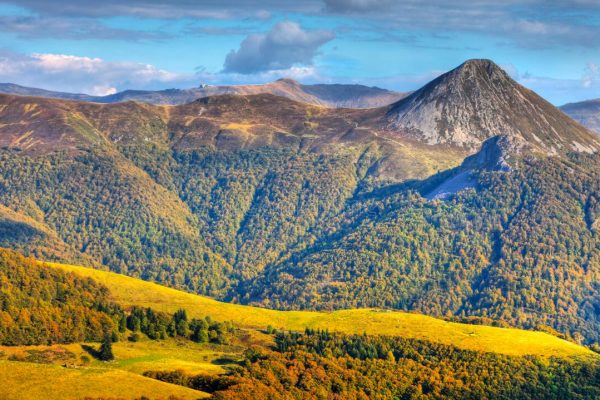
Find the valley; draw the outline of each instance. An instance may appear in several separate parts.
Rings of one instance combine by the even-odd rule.
[[[467,398],[594,398],[598,393],[600,239],[598,233],[600,186],[600,138],[515,81],[490,60],[470,60],[392,104],[371,108],[329,108],[317,102],[255,91],[215,95],[176,105],[128,101],[105,104],[60,98],[0,94],[0,247],[5,271],[0,283],[0,373],[13,383],[0,397],[37,399],[56,391],[56,398],[240,398],[326,398],[326,393],[338,393],[340,398],[378,398],[451,399],[467,392]],[[110,345],[114,360],[101,360],[100,353]]]

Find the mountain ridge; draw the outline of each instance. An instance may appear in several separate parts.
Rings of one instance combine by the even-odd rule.
[[[284,78],[264,84],[244,85],[208,85],[187,89],[167,89],[154,91],[148,90],[127,90],[108,95],[102,96],[51,91],[43,89],[26,87],[10,83],[0,83],[0,93],[30,96],[37,96],[103,103],[114,103],[128,101],[138,101],[161,105],[174,105],[188,103],[204,97],[228,94],[247,95],[265,93],[269,93],[289,98],[293,100],[327,107],[340,108],[374,108],[390,104],[407,95],[408,94],[380,88],[354,84],[323,84],[305,85],[289,78]]]

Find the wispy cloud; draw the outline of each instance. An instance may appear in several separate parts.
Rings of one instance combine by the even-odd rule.
[[[502,1],[490,0],[477,0],[466,2],[439,0],[409,0],[399,1],[377,0],[324,0],[323,12],[334,15],[351,16],[356,20],[377,20],[377,24],[366,25],[374,32],[388,33],[394,30],[409,30],[433,33],[437,32],[480,33],[491,37],[495,36],[516,46],[530,48],[541,48],[560,45],[575,47],[600,47],[600,26],[597,18],[593,18],[600,10],[600,2],[595,1],[539,0],[506,0]]]
[[[43,17],[31,16],[0,16],[0,32],[14,33],[17,37],[25,39],[44,38],[52,38],[76,40],[94,39],[113,40],[132,40],[136,41],[143,40],[164,40],[173,37],[173,35],[162,31],[143,31],[131,29],[120,29],[110,27],[94,19],[86,18],[73,19],[69,18]]]
[[[346,14],[357,13],[372,13],[390,10],[393,4],[393,0],[324,0],[325,7],[325,11],[329,12]]]
[[[591,88],[595,85],[600,84],[600,65],[593,62],[591,62],[586,65],[584,76],[582,78],[582,82],[583,86],[587,88]],[[600,97],[600,92],[599,95]]]
[[[41,19],[37,23],[52,25],[47,34],[62,37],[66,35],[76,36],[78,32],[95,31],[109,37],[132,36],[127,30],[114,30],[94,24],[87,30],[79,25],[78,19],[97,19],[120,16],[165,20],[169,19],[258,20],[270,19],[275,15],[302,14],[308,17],[332,16],[351,19],[358,28],[389,35],[393,30],[418,31],[422,33],[446,32],[475,33],[496,37],[502,41],[509,41],[511,45],[528,48],[541,48],[558,45],[576,47],[600,48],[600,24],[598,17],[600,2],[593,0],[478,0],[468,1],[428,0],[316,0],[294,1],[264,0],[205,0],[201,1],[185,0],[104,0],[101,7],[93,0],[61,0],[60,6],[49,0],[0,0],[0,3],[13,4],[25,9]],[[36,29],[21,26],[15,21],[4,21],[5,30],[14,29],[24,35]],[[205,28],[203,33],[218,33],[218,28]],[[60,30],[59,24],[67,25]]]
[[[103,0],[101,4],[94,0],[61,0],[59,6],[56,2],[45,0],[1,0],[0,3],[14,4],[28,9],[39,14],[45,15],[75,17],[98,17],[131,16],[156,19],[197,18],[223,19],[236,18],[255,18],[260,19],[269,18],[273,11],[309,12],[319,10],[320,0],[296,1],[264,0],[259,1],[235,0],[135,0]]]
[[[535,91],[543,97],[552,101],[555,105],[559,106],[571,102],[575,102],[599,97],[600,91],[600,67],[595,63],[591,62],[582,68],[582,73],[580,78],[556,78],[518,71],[516,67],[511,64],[501,66],[508,72],[510,76],[524,86]]]
[[[244,27],[240,26],[228,27],[200,26],[190,25],[185,28],[184,33],[188,35],[207,36],[245,36],[251,34],[256,31],[256,28]]]

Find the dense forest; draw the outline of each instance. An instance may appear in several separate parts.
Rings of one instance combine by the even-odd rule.
[[[81,278],[74,274],[50,267],[12,251],[0,248],[0,345],[23,345],[88,342],[99,342],[109,337],[111,341],[117,341],[121,337],[133,341],[139,340],[141,333],[153,341],[173,337],[188,339],[198,343],[227,344],[237,328],[230,323],[213,321],[209,316],[202,318],[188,318],[186,310],[182,309],[171,315],[148,308],[133,307],[129,309],[124,309],[110,300],[109,290],[104,286],[89,278]]]
[[[549,159],[527,162],[522,168],[509,173],[483,172],[477,176],[477,190],[470,190],[443,201],[426,201],[417,191],[409,190],[351,202],[344,213],[334,220],[341,228],[305,250],[292,253],[288,259],[269,267],[261,277],[249,284],[249,299],[284,308],[331,308],[365,306],[391,307],[442,316],[476,316],[489,317],[529,328],[549,325],[563,332],[582,335],[593,342],[599,340],[600,300],[598,278],[600,271],[600,244],[597,229],[599,185],[598,158],[575,156],[568,160]]]
[[[113,330],[114,325],[111,315],[114,308],[108,300],[108,290],[91,279],[85,279],[45,266],[11,251],[0,249],[0,345],[20,345],[66,343],[102,340],[104,334]]]
[[[147,371],[146,376],[212,393],[215,399],[397,399],[550,399],[596,399],[600,394],[600,365],[559,359],[544,360],[534,357],[516,357],[460,350],[454,347],[416,340],[378,336],[356,335],[343,335],[307,329],[305,333],[277,333],[275,350],[258,347],[248,349],[240,366],[224,376],[190,375],[180,371]]]
[[[371,306],[415,310],[432,315],[458,318],[477,316],[527,328],[552,328],[581,342],[599,342],[600,304],[600,239],[597,231],[600,212],[600,157],[576,154],[567,156],[521,160],[519,167],[507,172],[473,171],[474,188],[442,200],[428,200],[423,196],[448,174],[443,173],[425,180],[391,184],[374,180],[368,173],[375,153],[352,151],[331,153],[300,151],[289,148],[261,148],[242,150],[172,150],[152,144],[123,145],[116,154],[93,150],[74,156],[58,153],[38,158],[7,149],[0,152],[1,219],[8,227],[0,231],[3,245],[72,262],[75,254],[119,272],[230,301],[286,309],[328,309]],[[18,238],[11,236],[11,225],[20,227]]]

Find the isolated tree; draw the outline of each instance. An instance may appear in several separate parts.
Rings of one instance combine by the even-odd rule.
[[[127,325],[127,318],[125,314],[123,314],[119,321],[119,328],[118,328],[120,333],[124,333],[126,331]]]
[[[112,341],[110,335],[106,334],[102,343],[100,349],[98,353],[98,358],[103,361],[109,361],[114,360],[114,356],[112,350]]]

